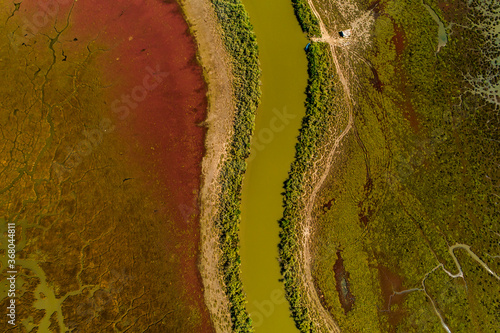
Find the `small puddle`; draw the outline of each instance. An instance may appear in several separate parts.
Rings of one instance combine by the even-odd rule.
[[[387,314],[388,321],[391,327],[389,332],[395,332],[396,328],[405,315],[405,311],[403,307],[403,304],[405,300],[405,294],[400,292],[403,290],[403,278],[396,273],[381,265],[377,266],[384,305],[383,311]]]
[[[423,2],[422,3],[422,4],[427,10],[433,19],[438,25],[438,44],[436,53],[438,53],[442,47],[446,46],[447,42],[448,42],[448,38],[445,26],[436,13],[432,8]]]
[[[349,276],[349,272],[345,271],[344,261],[341,255],[341,251],[337,251],[337,259],[333,267],[336,283],[336,288],[338,293],[339,299],[343,309],[346,314],[351,311],[355,301],[355,298],[350,289]]]

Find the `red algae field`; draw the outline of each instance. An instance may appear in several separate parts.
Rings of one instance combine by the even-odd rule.
[[[212,332],[213,328],[203,298],[202,285],[197,266],[199,242],[198,197],[204,148],[207,89],[196,56],[196,46],[179,5],[174,1],[138,0],[100,1],[36,0],[17,3],[0,1],[0,136],[0,171],[1,267],[2,281],[0,306],[9,316],[2,315],[0,321],[1,331],[24,332],[187,332]]]

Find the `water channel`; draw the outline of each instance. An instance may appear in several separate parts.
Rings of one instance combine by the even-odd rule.
[[[448,36],[444,24],[434,10],[428,5],[423,2],[422,3],[423,5],[427,10],[431,16],[433,20],[437,23],[438,27],[438,44],[436,53],[438,53],[442,47],[446,46],[446,45],[448,41]]]
[[[247,307],[257,333],[272,332],[298,332],[290,315],[289,306],[284,297],[284,289],[279,269],[278,256],[279,227],[278,222],[283,213],[282,202],[283,183],[286,179],[295,151],[295,145],[302,118],[305,113],[305,90],[307,83],[307,63],[304,48],[308,42],[295,17],[291,1],[287,0],[268,1],[264,0],[243,0],[257,36],[262,72],[262,97],[261,104],[257,112],[255,133],[252,142],[252,151],[243,185],[241,235],[242,278],[248,301]]]

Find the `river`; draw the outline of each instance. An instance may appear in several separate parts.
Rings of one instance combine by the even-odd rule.
[[[283,183],[286,179],[295,153],[295,145],[302,119],[305,113],[305,90],[307,83],[307,63],[304,48],[309,41],[301,31],[290,0],[267,1],[263,0],[244,0],[243,2],[250,16],[258,41],[262,74],[262,100],[256,116],[256,126],[252,143],[252,152],[248,162],[248,167],[243,184],[241,234],[242,279],[248,300],[247,307],[257,333],[264,332],[298,332],[290,315],[289,306],[284,297],[284,288],[279,270],[278,253],[279,232],[278,221],[283,214],[282,201]]]

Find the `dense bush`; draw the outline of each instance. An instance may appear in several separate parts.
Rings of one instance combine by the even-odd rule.
[[[306,0],[292,0],[293,6],[297,17],[302,29],[309,37],[316,36],[321,36],[318,19],[316,18]]]
[[[298,227],[300,222],[302,207],[300,199],[303,194],[304,175],[307,169],[311,167],[311,162],[317,147],[325,132],[332,108],[328,107],[334,92],[331,80],[331,62],[328,45],[321,43],[312,43],[307,53],[309,81],[306,91],[307,98],[306,103],[306,115],[303,120],[296,149],[295,159],[291,166],[289,176],[284,185],[284,214],[279,223],[281,227],[279,249],[281,272],[284,280],[286,296],[290,304],[291,312],[297,327],[302,332],[313,332],[317,331],[310,316],[303,289],[300,283],[300,273],[297,269],[300,251],[298,243]],[[292,0],[296,15],[303,30],[309,37],[320,35],[319,23],[305,0]]]
[[[249,156],[250,148],[250,140],[254,126],[255,112],[260,99],[260,72],[256,39],[246,11],[239,0],[226,1],[212,0],[218,19],[223,31],[223,40],[232,62],[234,98],[236,106],[236,112],[233,126],[234,132],[225,162],[220,175],[221,194],[219,200],[219,212],[216,219],[223,254],[221,266],[224,277],[226,292],[230,302],[231,318],[234,332],[252,332],[251,321],[245,308],[246,298],[242,288],[240,272],[239,237],[238,239],[240,216],[241,187],[243,175],[246,169],[245,159]]]
[[[311,167],[311,162],[317,146],[325,133],[332,108],[328,104],[334,89],[331,82],[331,64],[328,45],[323,43],[313,43],[307,52],[309,80],[306,92],[307,96],[306,105],[306,115],[303,120],[296,149],[295,158],[290,171],[289,176],[284,185],[284,216],[279,222],[281,227],[279,248],[281,271],[285,284],[285,290],[297,328],[302,332],[316,332],[313,323],[309,315],[307,306],[304,302],[305,296],[300,284],[300,273],[297,269],[300,249],[298,243],[298,228],[303,210],[300,199],[303,194],[304,177],[306,170]]]

